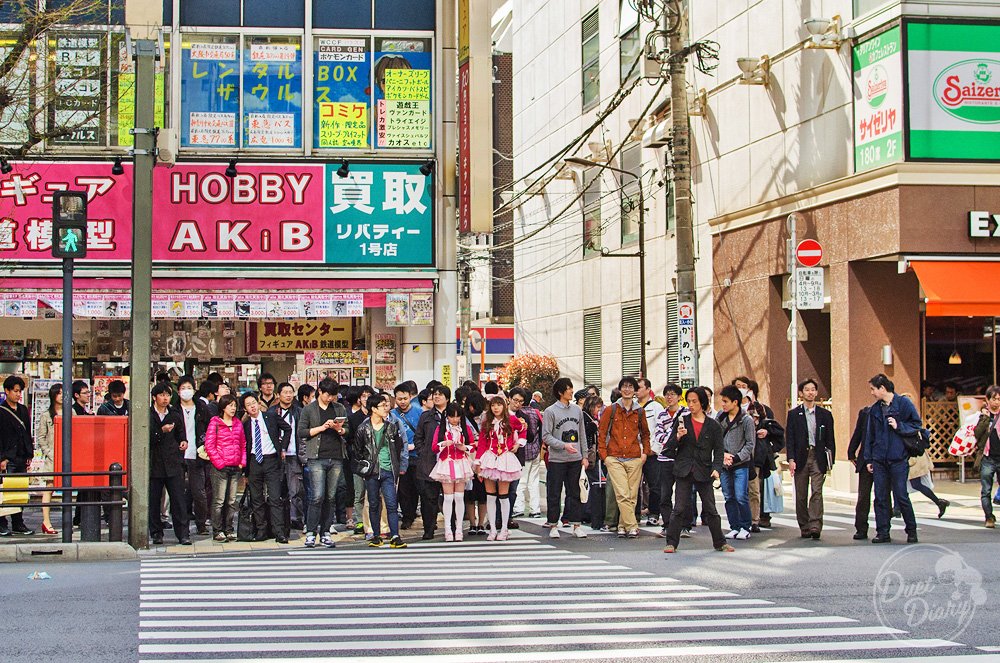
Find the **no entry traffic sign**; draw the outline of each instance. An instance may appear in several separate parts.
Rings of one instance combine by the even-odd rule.
[[[797,246],[795,253],[797,261],[802,265],[806,267],[813,267],[819,264],[822,258],[823,253],[821,245],[815,240],[809,239],[801,241]]]

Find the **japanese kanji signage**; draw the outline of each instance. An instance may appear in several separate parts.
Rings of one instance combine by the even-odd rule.
[[[225,164],[179,164],[172,169],[157,169],[154,174],[155,209],[153,235],[161,240],[154,243],[154,260],[160,263],[321,263],[374,266],[433,265],[433,218],[432,179],[419,173],[420,164],[352,164],[347,179],[336,175],[339,164],[241,164],[235,178],[224,177]],[[34,162],[14,165],[14,172],[0,176],[0,260],[51,261],[51,192],[69,189],[88,192],[87,254],[86,262],[128,262],[131,249],[131,165],[124,164],[125,174],[115,177],[106,163]]]
[[[678,341],[679,345],[678,352],[680,379],[685,380],[694,380],[697,376],[697,357],[695,325],[695,308],[693,302],[678,302]]]
[[[795,270],[796,280],[796,309],[824,309],[824,271],[822,267],[806,268],[799,267]]]
[[[431,179],[419,173],[420,164],[378,165],[352,165],[347,178],[338,177],[336,164],[326,166],[325,178],[326,198],[326,255],[328,264],[433,264]]]
[[[243,61],[243,122],[244,130],[243,145],[250,148],[265,147],[297,148],[301,146],[302,70],[301,52],[298,43],[280,42],[284,38],[248,37],[249,45]]]
[[[375,67],[376,128],[376,148],[414,148],[425,149],[430,147],[432,131],[430,96],[431,82],[431,52],[377,52]]]
[[[959,21],[935,22],[925,19],[906,21],[908,114],[907,157],[911,159],[1000,161],[1000,26],[996,22],[974,21]]]
[[[370,85],[370,57],[369,40],[365,38],[318,38],[315,52],[314,75],[314,145],[318,148],[353,148],[364,149],[369,147],[369,128],[370,124],[369,107],[371,94]]]
[[[350,350],[352,346],[353,324],[351,320],[336,321],[310,320],[300,321],[264,321],[255,323],[253,352],[302,352],[308,350]]]
[[[902,51],[899,26],[857,45],[853,50],[854,74],[854,123],[855,171],[860,172],[903,159],[903,110]]]
[[[53,143],[101,145],[104,139],[102,126],[106,101],[105,97],[107,56],[106,51],[106,36],[100,33],[82,32],[54,34],[49,40],[52,73],[51,78],[54,85],[54,113],[49,119],[49,128],[72,126],[76,128],[70,135],[53,137]]]
[[[181,146],[232,147],[237,145],[236,123],[240,108],[239,75],[239,47],[234,38],[222,37],[224,42],[210,41],[211,37],[192,37],[192,41],[182,43],[181,68],[182,101],[181,116]]]

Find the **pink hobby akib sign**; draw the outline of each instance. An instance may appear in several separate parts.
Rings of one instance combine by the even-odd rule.
[[[225,164],[179,164],[171,169],[159,167],[154,170],[153,254],[155,262],[323,263],[324,259],[324,165],[289,164],[239,164],[237,176],[231,179],[224,175]],[[51,193],[58,189],[81,190],[88,192],[88,262],[128,262],[131,254],[132,232],[132,167],[126,164],[124,175],[112,176],[110,163],[38,162],[17,164],[13,172],[0,177],[0,260],[31,262],[55,261],[51,254]]]

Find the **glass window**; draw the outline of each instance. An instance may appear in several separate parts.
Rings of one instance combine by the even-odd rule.
[[[372,0],[313,0],[312,10],[313,28],[344,29],[372,29]]]
[[[243,148],[277,148],[294,149],[302,146],[302,72],[301,41],[300,37],[288,37],[246,36],[244,46],[243,71]]]
[[[433,128],[430,95],[432,87],[431,69],[433,56],[430,39],[412,39],[394,37],[375,39],[373,86],[376,132],[375,149],[430,149]]]
[[[135,127],[134,119],[135,109],[135,68],[134,61],[128,57],[126,42],[122,34],[112,34],[111,71],[117,72],[112,81],[110,140],[112,146],[133,146],[135,137],[128,132]],[[166,126],[166,84],[169,65],[169,32],[164,37],[165,56],[154,62],[154,126],[162,128]]]
[[[370,39],[366,37],[315,37],[314,42],[314,113],[313,144],[315,148],[356,149],[370,149],[370,125],[371,121],[370,94],[371,56]]]
[[[641,174],[641,161],[642,153],[640,144],[633,144],[622,152],[621,165],[623,169],[635,175],[618,174],[622,193],[621,202],[621,236],[623,244],[638,240],[640,210],[639,189],[640,185],[638,178]]]
[[[435,29],[435,0],[375,0],[375,28],[386,30],[426,30],[431,31]]]
[[[237,147],[240,94],[240,39],[234,35],[200,35],[184,35],[181,46],[181,147]]]
[[[50,32],[47,40],[49,56],[49,93],[54,97],[48,109],[47,130],[50,136],[49,145],[86,145],[105,146],[107,123],[106,118],[108,61],[107,32]]]
[[[241,11],[241,0],[183,0],[180,4],[180,15],[179,25],[184,26],[217,26],[226,27],[231,26],[235,27],[240,25]]]
[[[600,50],[599,35],[599,15],[597,9],[583,19],[582,26],[582,102],[584,111],[588,110],[598,104],[600,96],[599,83],[599,54]]]
[[[243,7],[243,25],[249,27],[278,28],[276,27],[303,28],[305,21],[305,9],[304,0],[283,0],[279,3],[272,0],[244,0]]]
[[[620,82],[623,84],[636,78],[640,75],[640,65],[636,65],[635,70],[632,69],[633,65],[642,53],[642,45],[639,36],[639,30],[637,26],[620,38]],[[630,69],[632,73],[629,75]]]
[[[0,144],[17,146],[24,145],[29,139],[28,123],[32,121],[32,111],[35,106],[33,68],[31,64],[33,57],[33,47],[29,46],[22,54],[17,63],[5,78],[5,89],[10,97],[8,103],[0,112]],[[5,61],[17,41],[17,36],[2,36],[0,40],[0,62]]]
[[[599,170],[591,168],[584,171],[584,178],[585,188],[583,198],[583,215],[584,219],[583,242],[584,257],[600,252],[601,246],[601,188]]]

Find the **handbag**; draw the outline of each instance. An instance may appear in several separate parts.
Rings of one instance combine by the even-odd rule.
[[[580,502],[585,503],[589,500],[590,486],[590,482],[584,471],[581,471],[579,483],[580,491]]]
[[[244,490],[239,506],[237,516],[237,540],[246,542],[253,541],[254,537],[253,511],[250,496],[250,491],[248,485]]]
[[[764,479],[762,491],[763,495],[763,512],[771,514],[779,514],[783,512],[783,487],[779,473],[773,473]]]

